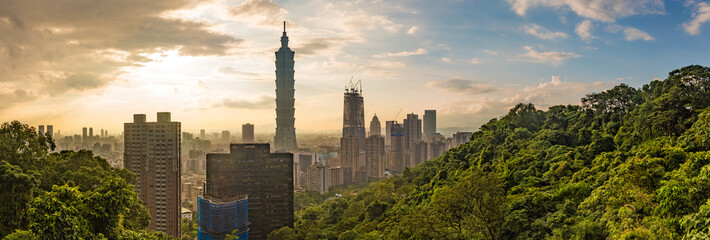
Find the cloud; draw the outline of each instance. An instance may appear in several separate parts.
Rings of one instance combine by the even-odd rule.
[[[249,20],[264,26],[280,27],[281,21],[285,20],[288,13],[285,9],[281,8],[278,4],[270,0],[247,0],[238,5],[230,8],[230,13],[241,20]],[[290,26],[295,24],[289,24]]]
[[[596,38],[592,33],[594,27],[591,21],[589,20],[584,20],[576,25],[575,29],[575,33],[583,40],[588,42],[595,38]]]
[[[429,86],[432,87],[444,90],[444,91],[460,93],[467,94],[480,94],[492,92],[496,90],[492,85],[484,83],[474,80],[469,80],[457,78],[453,78],[441,81],[436,81],[428,83]]]
[[[569,36],[565,33],[561,32],[552,32],[548,30],[543,27],[536,24],[530,24],[532,25],[528,25],[524,26],[523,30],[527,33],[535,36],[541,39],[548,40],[560,39],[564,39],[568,37]]]
[[[621,25],[616,24],[612,24],[605,29],[609,32],[615,33],[622,32],[625,36],[625,40],[630,41],[642,40],[647,41],[651,41],[655,39],[654,37],[647,33],[641,30],[631,27],[619,26]]]
[[[512,9],[520,16],[524,16],[530,8],[539,7],[549,7],[557,9],[566,8],[574,12],[579,16],[596,20],[608,22],[613,22],[617,19],[635,15],[662,14],[666,11],[662,0],[505,0],[510,4]]]
[[[700,2],[695,4],[695,8],[693,13],[692,18],[689,22],[687,22],[682,25],[684,29],[688,34],[692,35],[696,35],[700,34],[700,27],[705,23],[710,22],[710,5],[706,2]]]
[[[518,61],[536,63],[547,63],[556,66],[563,64],[567,59],[578,58],[582,56],[571,52],[561,52],[557,51],[539,52],[535,51],[531,46],[525,46],[525,48],[528,52],[509,59],[509,61]]]
[[[417,55],[424,55],[428,53],[428,52],[426,49],[420,48],[415,51],[406,51],[390,53],[386,53],[372,56],[376,58],[393,57],[414,56]]]
[[[347,39],[341,38],[314,38],[308,39],[305,43],[299,46],[294,47],[294,51],[297,53],[296,56],[302,56],[315,55],[321,52],[341,47]]]
[[[243,40],[209,30],[213,26],[207,22],[197,22],[176,18],[161,17],[168,12],[192,8],[196,2],[192,0],[156,0],[152,1],[134,0],[110,1],[79,0],[69,1],[46,0],[34,1],[1,1],[0,20],[0,81],[15,86],[26,86],[32,89],[44,89],[35,93],[37,98],[60,95],[67,92],[78,93],[106,87],[110,82],[118,80],[126,69],[140,67],[149,62],[157,60],[149,56],[173,51],[177,55],[199,56],[214,55],[225,55]]]
[[[419,27],[417,26],[412,26],[407,32],[408,35],[414,35],[419,29]]]
[[[483,52],[489,55],[499,55],[499,52],[494,51],[490,50],[485,50],[484,48]]]
[[[258,76],[261,74],[257,73],[249,72],[236,70],[236,69],[230,66],[222,66],[217,69],[217,72],[225,74],[236,75],[243,75],[254,76]]]
[[[224,107],[240,109],[269,109],[274,108],[275,104],[275,98],[271,96],[262,96],[257,99],[253,100],[236,99],[228,98],[223,99],[220,103],[214,104],[213,107]]]
[[[16,104],[33,100],[37,97],[35,94],[29,92],[24,89],[15,89],[14,91],[4,92],[0,92],[0,99],[3,99],[0,102],[0,111],[4,110],[13,106]]]
[[[451,62],[451,59],[446,57],[442,57],[441,60],[444,62]]]
[[[483,124],[489,121],[492,116],[504,116],[516,103],[533,103],[537,109],[545,109],[555,105],[575,104],[579,104],[582,97],[587,93],[591,91],[601,91],[612,87],[615,84],[611,82],[591,82],[593,83],[563,81],[560,76],[552,76],[549,80],[535,85],[520,87],[503,87],[495,89],[495,94],[485,94],[467,96],[466,100],[452,100],[442,104],[438,111],[442,120],[441,126],[474,126]]]
[[[481,64],[484,62],[478,58],[472,58],[470,61],[470,63],[475,64]]]
[[[655,39],[654,37],[647,33],[638,29],[630,27],[626,27],[624,30],[625,38],[628,41],[642,40],[647,41],[651,41]]]

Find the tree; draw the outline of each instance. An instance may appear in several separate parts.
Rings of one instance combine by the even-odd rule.
[[[12,165],[5,161],[0,161],[0,190],[0,215],[0,237],[4,236],[13,232],[14,230],[26,225],[27,221],[25,217],[25,212],[29,204],[33,197],[34,188],[38,185],[37,179],[32,175],[27,174],[19,167]]]

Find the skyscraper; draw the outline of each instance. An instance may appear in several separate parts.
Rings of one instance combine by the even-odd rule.
[[[206,138],[205,129],[201,129],[200,132],[200,139],[204,141],[205,139],[206,141]]]
[[[247,123],[242,125],[242,142],[245,143],[254,143],[254,125],[249,123]]]
[[[436,133],[436,110],[426,110],[424,111],[423,122],[423,130],[425,139],[427,139],[432,136]]]
[[[133,172],[137,179],[136,190],[140,198],[148,209],[151,215],[151,219],[148,229],[160,231],[179,238],[181,234],[181,156],[181,123],[172,121],[169,112],[158,112],[156,122],[146,122],[146,114],[134,114],[134,122],[124,124],[124,141],[125,145],[124,156],[124,168]]]
[[[386,121],[385,128],[386,126],[385,140],[385,144],[386,146],[390,146],[391,144],[391,129],[393,124],[397,122],[395,121]]]
[[[46,125],[46,131],[48,134],[53,136],[54,132],[53,134],[53,125]]]
[[[90,127],[89,130],[89,138],[92,142],[93,140],[93,136],[94,138],[93,131],[93,127]]]
[[[379,120],[376,114],[375,114],[372,119],[370,125],[370,136],[381,135],[381,125]]]
[[[265,239],[270,232],[285,226],[293,227],[294,215],[293,158],[293,153],[270,153],[270,144],[230,144],[230,153],[218,154],[220,153],[207,154],[207,164],[206,195],[215,196],[231,196],[237,194],[249,196],[249,239]]]
[[[405,145],[405,149],[409,150],[414,148],[414,144],[422,139],[422,121],[419,119],[417,114],[411,113],[412,114],[407,114],[407,118],[403,121],[403,126],[405,129],[405,138],[406,140]]]
[[[366,136],[365,132],[364,109],[364,102],[361,94],[362,90],[361,83],[360,85],[350,82],[350,86],[345,89],[344,98],[344,108],[342,137],[350,136],[354,136],[358,138],[360,150],[365,150],[365,142]]]
[[[84,127],[82,129],[82,141],[83,143],[87,143],[88,142],[88,138],[87,129],[88,128]]]
[[[372,135],[367,138],[366,143],[366,161],[367,179],[384,178],[385,163],[386,159],[385,156],[385,152],[384,137],[380,135]]]
[[[295,110],[294,105],[295,100],[294,96],[295,92],[294,86],[295,82],[294,75],[295,72],[294,67],[294,52],[288,46],[288,38],[285,27],[285,20],[284,23],[284,31],[281,40],[281,48],[275,53],[276,57],[276,116],[276,132],[274,140],[274,147],[276,151],[291,151],[297,148],[295,129],[295,121],[294,114]]]
[[[405,146],[405,128],[400,124],[394,121],[391,126],[391,140],[390,151],[388,157],[388,161],[389,169],[392,174],[401,174],[404,170],[407,164],[407,159],[405,156],[406,151]]]
[[[44,134],[45,132],[45,126],[43,125],[39,125],[38,128],[38,133],[40,134]]]
[[[345,136],[341,138],[340,144],[341,149],[340,151],[341,163],[343,167],[349,167],[351,170],[350,174],[351,179],[355,179],[360,164],[359,159],[359,154],[360,150],[358,137],[354,136]]]
[[[231,133],[229,131],[225,130],[221,132],[222,143],[230,144],[231,142]]]

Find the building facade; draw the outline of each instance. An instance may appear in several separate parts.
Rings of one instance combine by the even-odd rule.
[[[386,161],[385,154],[385,150],[384,137],[379,135],[372,135],[367,138],[366,143],[366,164],[367,174],[368,180],[373,179],[380,178],[384,178],[385,162]]]
[[[424,138],[426,139],[436,134],[436,110],[426,110],[424,111],[423,120],[423,130]]]
[[[305,175],[306,187],[307,190],[317,192],[322,194],[328,192],[328,185],[327,170],[325,166],[319,163],[317,163],[308,167]]]
[[[164,232],[175,237],[181,237],[181,127],[181,123],[172,121],[169,112],[158,112],[156,122],[146,122],[146,114],[135,114],[133,123],[124,123],[124,168],[133,172],[137,177],[136,191],[152,216],[148,229]]]
[[[355,175],[359,169],[360,163],[360,152],[359,137],[355,136],[345,136],[341,138],[340,145],[341,149],[340,151],[341,165],[344,167],[348,167],[352,170],[351,173],[350,179],[356,179]]]
[[[388,168],[392,174],[401,174],[404,170],[407,164],[407,161],[405,145],[405,128],[400,124],[396,122],[393,122],[390,135],[391,139],[390,151],[388,155]]]
[[[270,153],[270,144],[252,144],[230,144],[230,153],[220,154],[207,154],[207,174],[205,195],[216,197],[227,197],[237,195],[247,195],[249,199],[249,239],[266,239],[269,233],[284,226],[293,227],[294,215],[293,153]]]
[[[255,141],[254,129],[254,125],[249,123],[247,123],[242,125],[242,142],[245,143],[254,143]]]

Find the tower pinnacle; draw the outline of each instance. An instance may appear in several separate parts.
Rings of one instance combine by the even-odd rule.
[[[281,38],[282,48],[288,48],[288,37],[286,31],[286,21],[283,22],[284,26],[284,29],[283,34]]]

